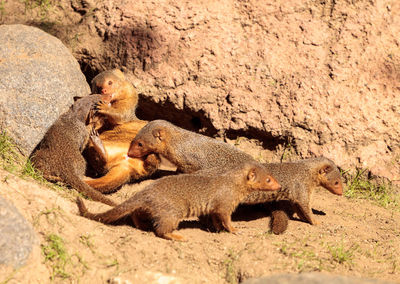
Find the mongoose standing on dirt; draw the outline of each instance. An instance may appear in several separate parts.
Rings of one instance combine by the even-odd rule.
[[[82,200],[78,198],[77,203],[82,216],[105,223],[110,223],[130,214],[136,227],[140,229],[147,229],[148,221],[152,221],[156,236],[172,240],[183,240],[182,236],[173,232],[178,226],[181,219],[189,217],[198,217],[202,215],[211,215],[213,224],[217,230],[225,229],[230,232],[237,231],[231,224],[231,215],[241,200],[250,192],[258,190],[280,190],[280,185],[269,173],[264,166],[256,162],[249,162],[236,165],[227,170],[217,169],[200,171],[190,174],[183,174],[164,177],[149,185],[126,201],[104,213],[94,214],[88,212]]]
[[[312,218],[311,200],[314,189],[319,186],[324,187],[332,193],[338,195],[342,195],[343,189],[340,172],[336,165],[330,160],[324,157],[320,157],[291,162],[264,164],[268,170],[278,181],[281,185],[282,189],[276,192],[254,192],[248,195],[241,203],[244,204],[253,204],[284,200],[290,201],[290,208],[284,209],[291,215],[294,211],[300,219],[311,224],[316,224],[316,221]],[[287,226],[287,219],[284,214],[286,214],[278,211],[272,213],[272,231],[278,234],[286,230]]]
[[[100,99],[100,95],[90,95],[77,100],[67,112],[61,115],[49,129],[35,151],[31,154],[31,159],[35,168],[42,172],[44,177],[49,180],[56,181],[61,181],[71,186],[91,199],[113,206],[115,203],[103,195],[86,184],[82,179],[86,170],[86,162],[82,154],[82,152],[88,142],[89,136],[89,132],[85,123],[91,108]]]
[[[177,170],[184,173],[190,173],[198,170],[219,167],[223,168],[227,166],[247,161],[255,161],[251,156],[231,145],[206,136],[183,129],[163,120],[153,120],[143,127],[132,141],[128,153],[128,157],[142,157],[152,153],[155,153],[163,156],[168,160],[177,166]]]

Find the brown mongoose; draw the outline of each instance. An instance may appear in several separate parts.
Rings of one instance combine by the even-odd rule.
[[[155,153],[163,156],[168,160],[177,166],[177,170],[184,173],[190,173],[202,169],[218,167],[223,168],[227,166],[246,161],[253,161],[254,159],[249,155],[233,146],[209,137],[186,130],[176,126],[169,122],[162,120],[153,120],[143,127],[132,141],[128,153],[128,157],[142,157],[152,153]]]
[[[73,104],[69,110],[60,116],[48,130],[44,137],[31,156],[31,160],[35,168],[41,172],[45,178],[49,180],[65,182],[80,192],[94,200],[113,206],[115,203],[96,190],[87,185],[82,179],[86,170],[86,162],[82,154],[82,152],[88,141],[89,137],[89,132],[85,123],[92,105],[100,100],[100,95],[90,95],[79,99]]]
[[[105,223],[110,223],[120,219],[125,216],[131,215],[136,227],[140,229],[147,229],[147,221],[151,221],[156,236],[172,240],[183,240],[182,236],[173,232],[178,226],[180,221],[185,218],[206,215],[211,215],[213,224],[217,230],[225,229],[231,233],[237,230],[231,225],[231,214],[243,198],[250,192],[258,190],[279,190],[281,185],[273,178],[262,164],[255,162],[248,162],[232,166],[229,170],[215,169],[209,169],[190,174],[183,174],[163,177],[152,183],[123,203],[103,213],[93,214],[88,212],[82,200],[78,198],[77,203],[82,216]]]
[[[91,166],[96,169],[96,172],[105,174],[103,176],[92,179],[85,179],[86,183],[97,190],[103,193],[108,193],[114,191],[122,185],[127,183],[150,175],[156,171],[160,163],[160,159],[155,154],[151,154],[144,158],[131,158],[127,156],[128,149],[131,141],[135,136],[140,128],[144,125],[143,121],[135,121],[133,122],[125,123],[117,126],[113,129],[105,131],[98,136],[97,132],[90,134],[91,142],[90,147],[91,151],[86,153],[87,160],[91,161]]]
[[[100,192],[107,193],[113,191],[127,182],[148,176],[154,172],[158,165],[158,160],[155,155],[151,155],[144,160],[139,158],[131,158],[127,157],[128,149],[131,141],[142,127],[147,124],[147,121],[137,120],[135,112],[138,101],[138,96],[131,83],[125,80],[124,74],[119,69],[114,69],[105,71],[97,75],[92,81],[92,93],[102,93],[101,101],[96,104],[95,111],[91,117],[91,122],[100,132],[99,136],[91,135],[91,139],[84,153],[84,155],[92,171],[97,175],[104,175],[94,179],[86,179],[85,182]]]
[[[294,162],[274,163],[264,164],[266,167],[282,186],[281,190],[274,192],[254,192],[248,195],[241,203],[244,204],[251,204],[264,203],[274,201],[286,200],[290,201],[290,208],[284,211],[292,210],[289,214],[295,212],[300,219],[311,224],[317,224],[312,216],[311,201],[313,191],[316,187],[321,186],[327,189],[332,193],[338,195],[342,195],[343,189],[340,172],[336,165],[330,160],[324,157],[318,157],[309,159],[301,160]],[[276,217],[276,222],[272,219],[272,230],[277,232],[286,230],[287,224],[287,220],[285,221],[284,213],[272,213],[272,218]],[[274,221],[276,226],[274,229]]]
[[[96,129],[100,129],[99,131],[110,129],[114,126],[127,122],[137,120],[136,113],[136,109],[138,102],[138,96],[136,91],[132,84],[126,80],[124,75],[119,69],[114,69],[110,70],[106,70],[95,76],[91,82],[91,90],[93,94],[102,94],[102,99],[95,105],[96,116],[103,119],[96,123]]]

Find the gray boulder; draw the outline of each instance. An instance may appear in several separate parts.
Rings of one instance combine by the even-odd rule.
[[[0,25],[0,131],[5,130],[14,140],[24,154],[29,155],[42,138],[46,131],[58,117],[72,105],[74,96],[83,96],[90,93],[90,89],[77,61],[59,39],[52,36],[37,28],[23,25]]]
[[[32,249],[34,243],[36,239],[32,227],[28,222],[19,212],[14,206],[1,197],[0,198],[0,265],[7,265],[17,268],[24,265]]]

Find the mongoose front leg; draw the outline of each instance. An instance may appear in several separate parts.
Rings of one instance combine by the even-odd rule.
[[[314,220],[312,211],[309,203],[305,205],[295,204],[295,211],[300,219],[311,224],[312,225],[316,225],[319,223],[315,220]]]
[[[161,161],[159,157],[155,154],[152,154],[148,155],[144,162],[143,168],[147,173],[147,175],[151,175],[152,174],[159,168]]]
[[[228,232],[232,233],[236,233],[239,231],[235,228],[234,228],[231,222],[231,218],[230,214],[224,213],[220,214],[218,214],[218,216],[222,224],[222,225]]]

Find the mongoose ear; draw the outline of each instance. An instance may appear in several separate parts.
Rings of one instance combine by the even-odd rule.
[[[247,176],[247,180],[250,182],[254,182],[255,181],[257,176],[255,168],[251,168],[253,169],[250,169]]]
[[[332,171],[333,168],[329,165],[325,165],[321,167],[319,171],[320,174],[325,174],[331,171]]]
[[[113,69],[112,71],[114,75],[118,77],[119,79],[124,80],[125,80],[125,76],[123,72],[121,70],[117,69]]]
[[[165,140],[165,138],[166,134],[164,129],[156,129],[154,130],[153,131],[153,136],[157,139],[161,141]]]

